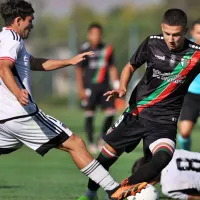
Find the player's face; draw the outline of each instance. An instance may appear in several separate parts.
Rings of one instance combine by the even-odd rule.
[[[101,42],[102,38],[102,33],[100,29],[98,28],[93,28],[89,30],[88,35],[88,39],[91,44],[95,46],[99,44]]]
[[[194,40],[194,42],[200,45],[200,24],[196,24],[191,31],[191,35]]]
[[[181,49],[179,48],[182,48],[185,38],[185,34],[187,33],[187,28],[183,28],[182,26],[171,26],[164,23],[162,23],[161,26],[164,38],[165,41],[169,49],[169,50],[173,51],[177,51]]]
[[[33,26],[32,22],[34,18],[32,14],[31,16],[27,16],[23,21],[23,19],[19,19],[19,24],[18,28],[19,30],[18,32],[19,34],[23,39],[27,39],[31,30],[33,27]]]

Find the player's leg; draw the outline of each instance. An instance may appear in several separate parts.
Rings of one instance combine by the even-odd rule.
[[[115,182],[106,169],[95,160],[92,157],[87,151],[85,145],[83,141],[80,137],[73,135],[71,131],[64,124],[52,117],[44,114],[41,110],[36,115],[24,118],[16,119],[11,122],[7,122],[7,127],[12,133],[15,138],[26,145],[34,150],[38,153],[43,156],[52,148],[58,148],[65,151],[69,152],[73,159],[76,164],[84,174],[90,178],[102,187],[110,196],[111,200],[116,200],[116,198],[113,198],[112,195],[117,193],[119,197],[123,192],[127,196],[133,195],[144,187],[143,185],[139,185],[136,189],[132,185],[127,187],[125,186],[121,186],[116,182]],[[124,198],[118,198],[117,200],[120,200]],[[121,196],[124,197],[124,195]]]
[[[195,123],[189,120],[180,120],[179,125],[179,132],[177,140],[178,139],[179,148],[182,149],[190,151],[191,150],[192,142],[191,137],[191,133]]]
[[[104,120],[101,131],[99,136],[98,143],[98,150],[101,151],[104,144],[103,137],[105,134],[106,136],[106,133],[113,123],[115,114],[116,114],[116,112],[115,108],[111,107],[108,107],[104,109]]]
[[[13,152],[17,150],[22,147],[23,144],[14,137],[10,131],[6,126],[6,123],[2,124],[0,122],[0,155],[8,154]]]
[[[87,176],[95,181],[103,187],[107,191],[112,190],[119,187],[119,184],[113,180],[113,178],[109,175],[108,171],[103,168],[87,151],[86,147],[82,139],[71,132],[69,128],[67,128],[64,124],[52,117],[44,114],[41,110],[35,116],[18,119],[11,122],[7,122],[7,126],[14,136],[16,138],[23,143],[34,150],[42,156],[44,156],[50,149],[54,148],[58,148],[65,151],[69,152],[78,168]]]
[[[114,100],[108,101],[106,101],[106,97],[103,94],[107,92],[109,90],[106,88],[102,88],[102,89],[99,96],[101,107],[103,109],[104,113],[104,122],[103,122],[101,131],[99,136],[98,143],[98,149],[100,152],[102,148],[104,143],[103,139],[102,139],[104,135],[106,135],[107,130],[112,126],[114,119],[114,117],[116,113],[115,105],[114,104]]]
[[[149,182],[159,175],[161,171],[165,168],[172,158],[174,150],[175,150],[176,130],[176,124],[171,124],[169,125],[152,122],[145,120],[146,122],[146,129],[147,129],[146,133],[147,133],[144,138],[144,151],[146,158],[150,160],[150,161],[139,168],[136,173],[135,173],[127,179],[129,184],[134,184],[139,183],[143,181]]]
[[[172,158],[173,154],[172,153],[170,154],[164,150],[162,149],[159,150],[159,151],[152,155],[152,159],[146,164],[145,164],[139,168],[137,172],[128,178],[128,183],[131,184],[136,184],[144,181],[148,182],[152,181],[155,177],[159,175],[161,171],[165,168]]]
[[[111,126],[106,135],[103,136],[103,140],[104,139],[106,144],[102,149],[102,150],[97,159],[102,166],[106,169],[109,170],[109,169],[116,161],[121,154],[122,152],[127,151],[129,152],[133,150],[138,144],[139,143],[142,136],[141,132],[136,131],[141,129],[136,129],[136,127],[139,123],[133,115],[128,113],[124,113],[124,114],[120,116],[113,126]],[[87,197],[88,200],[92,199],[97,195],[97,191],[99,187],[99,185],[94,182],[95,181],[89,180],[88,187],[84,196],[78,199],[81,200]]]
[[[87,101],[87,105],[85,107],[85,118],[84,123],[85,131],[87,136],[88,142],[88,148],[89,152],[93,154],[93,153],[97,153],[97,148],[94,139],[94,122],[95,110],[97,103],[98,105],[97,98],[97,91],[96,91],[93,89],[86,89],[87,93],[86,91],[88,97]]]
[[[86,110],[85,113],[85,126],[84,124],[86,134],[88,141],[88,146],[89,152],[93,154],[94,152],[94,155],[97,151],[97,148],[95,143],[94,140],[94,119],[95,111],[93,110]]]
[[[191,150],[192,141],[191,138],[191,133],[194,126],[199,115],[200,107],[198,101],[199,103],[200,98],[199,98],[200,96],[191,93],[187,93],[187,94],[185,97],[184,102],[182,108],[179,125],[179,130],[178,141],[179,147],[180,149]]]

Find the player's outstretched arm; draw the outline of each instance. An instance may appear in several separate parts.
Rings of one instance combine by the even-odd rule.
[[[91,52],[86,52],[78,55],[72,58],[63,60],[54,60],[50,59],[36,58],[32,57],[30,61],[31,66],[31,70],[36,71],[49,71],[54,70],[65,67],[72,65],[75,65],[84,60],[86,56],[90,56],[94,54],[94,53],[90,51]]]
[[[20,89],[17,84],[14,77],[12,72],[11,70],[14,66],[14,62],[13,62],[9,60],[0,60],[0,76],[2,79],[4,83],[7,87],[15,96],[20,103],[25,106],[28,105],[28,91],[25,89]]]
[[[104,96],[108,96],[107,97],[106,101],[108,101],[112,98],[119,98],[125,96],[127,89],[128,84],[131,79],[131,78],[133,74],[136,69],[135,67],[130,64],[130,61],[123,69],[121,74],[120,81],[120,85],[119,89],[109,91],[104,94]]]

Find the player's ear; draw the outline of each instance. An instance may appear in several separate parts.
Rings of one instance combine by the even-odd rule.
[[[161,29],[163,33],[163,23],[161,23]]]
[[[15,21],[18,27],[19,25],[20,27],[21,20],[22,22],[22,18],[21,17],[17,17],[16,16]]]

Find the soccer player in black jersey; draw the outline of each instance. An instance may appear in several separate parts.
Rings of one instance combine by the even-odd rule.
[[[97,23],[91,23],[88,28],[88,42],[82,45],[80,51],[82,53],[92,50],[94,53],[94,55],[90,57],[89,56],[82,62],[77,66],[76,72],[78,87],[79,95],[82,101],[82,105],[85,109],[85,129],[89,143],[88,149],[92,153],[97,153],[97,148],[94,141],[94,130],[93,121],[96,108],[99,104],[104,111],[105,115],[105,120],[99,138],[98,144],[98,148],[101,152],[102,144],[102,136],[106,134],[107,129],[112,125],[115,113],[114,100],[109,101],[105,102],[106,98],[103,94],[110,89],[110,81],[116,90],[119,86],[119,81],[117,69],[115,65],[113,50],[112,46],[108,44],[103,43],[102,40],[103,29],[101,25]]]
[[[143,77],[133,91],[129,102],[129,106],[125,111],[108,131],[104,138],[106,143],[97,159],[106,169],[109,169],[123,152],[130,152],[134,150],[141,140],[143,140],[143,149],[145,158],[149,161],[138,169],[132,176],[125,180],[122,184],[138,183],[144,181],[148,182],[158,175],[162,170],[170,161],[173,155],[175,149],[177,128],[177,123],[184,97],[192,80],[197,76],[200,71],[200,46],[186,39],[185,36],[188,30],[187,25],[187,16],[181,9],[169,9],[164,14],[161,24],[162,34],[149,36],[144,41],[139,47],[122,71],[120,81],[120,85],[119,89],[110,91],[104,94],[109,102],[113,98],[123,97],[126,93],[128,84],[135,70],[147,62],[147,67]],[[97,193],[99,186],[89,179],[88,188],[85,195],[88,199],[92,199]]]

